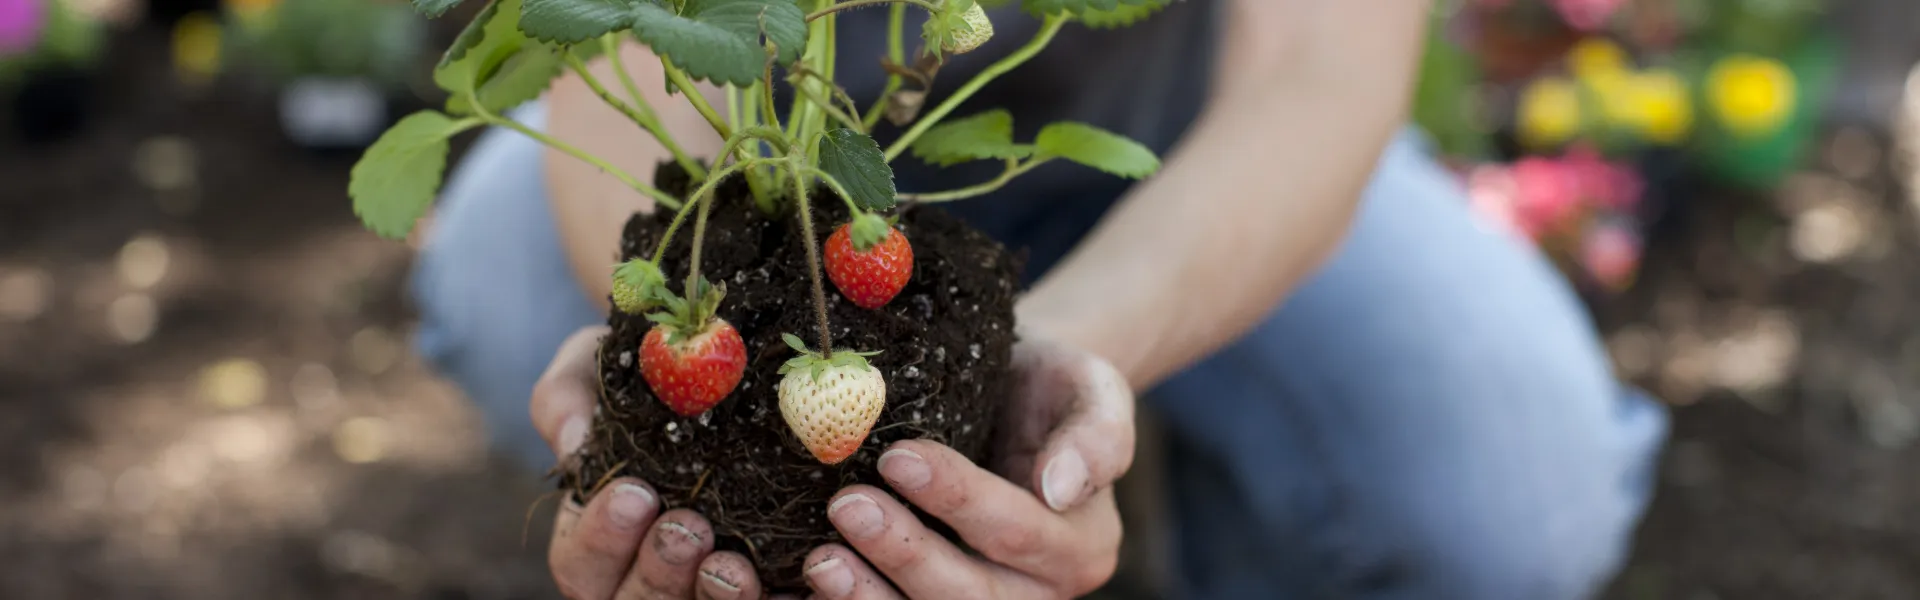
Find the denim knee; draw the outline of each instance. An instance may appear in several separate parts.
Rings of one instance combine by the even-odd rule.
[[[1343,249],[1267,320],[1234,344],[1170,380],[1147,397],[1186,450],[1174,465],[1182,531],[1181,562],[1195,596],[1213,598],[1284,595],[1389,599],[1554,600],[1583,598],[1615,570],[1649,495],[1653,466],[1665,435],[1666,414],[1659,404],[1617,382],[1585,311],[1546,261],[1520,243],[1475,224],[1451,179],[1401,145],[1385,159]]]
[[[517,133],[496,128],[485,133],[449,177],[410,281],[413,298],[422,315],[416,348],[441,374],[459,385],[483,417],[495,448],[538,470],[552,465],[553,454],[532,426],[528,410],[532,386],[546,368],[559,344],[576,329],[600,322],[604,318],[580,290],[569,269],[547,203],[541,169],[541,146]],[[536,129],[543,123],[538,102],[515,112],[517,117]]]

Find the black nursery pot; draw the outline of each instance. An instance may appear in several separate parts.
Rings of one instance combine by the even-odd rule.
[[[8,111],[7,117],[10,127],[21,140],[33,144],[54,142],[70,136],[82,129],[92,114],[97,84],[93,73],[70,67],[37,69],[27,74],[19,88],[14,91],[6,104]]]

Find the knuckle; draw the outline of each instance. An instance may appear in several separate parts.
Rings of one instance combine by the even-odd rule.
[[[1025,527],[1006,527],[1000,529],[988,538],[981,549],[989,556],[1008,559],[1031,557],[1040,554],[1046,545],[1047,541],[1037,528]]]
[[[955,515],[971,509],[976,503],[976,497],[969,487],[951,478],[945,478],[948,480],[931,487],[925,498],[915,499],[915,503],[938,516]]]
[[[1076,597],[1092,591],[1106,584],[1117,571],[1118,561],[1117,553],[1103,553],[1093,560],[1081,562],[1073,568],[1067,582],[1069,596]]]
[[[907,541],[876,550],[867,556],[874,566],[889,574],[913,571],[922,567],[927,562],[928,556],[919,544]],[[884,535],[892,536],[896,534],[890,532]]]

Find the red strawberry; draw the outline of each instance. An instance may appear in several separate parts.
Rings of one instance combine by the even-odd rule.
[[[843,224],[831,234],[825,245],[825,270],[829,278],[842,293],[858,307],[876,309],[886,304],[902,290],[911,277],[913,264],[912,248],[905,236],[876,215],[862,213],[852,224]]]
[[[746,362],[744,342],[736,329],[722,319],[714,318],[704,330],[683,339],[674,339],[669,325],[656,325],[644,338],[640,352],[640,367],[642,375],[657,397],[681,417],[693,417],[705,412],[720,401],[736,387],[742,378]]]

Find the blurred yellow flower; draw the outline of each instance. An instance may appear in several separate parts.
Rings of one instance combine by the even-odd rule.
[[[195,12],[181,18],[174,27],[172,43],[173,61],[177,74],[184,79],[198,83],[210,79],[218,73],[221,61],[222,32],[220,22],[207,12]]]
[[[1516,115],[1519,136],[1523,143],[1535,148],[1549,148],[1563,144],[1578,134],[1581,128],[1581,109],[1578,89],[1570,80],[1558,77],[1544,77],[1531,83],[1522,91]]]
[[[1690,134],[1693,122],[1693,113],[1686,83],[1678,74],[1666,69],[1650,69],[1634,75],[1630,80],[1629,93],[1630,117],[1627,121],[1645,141],[1661,145],[1674,145],[1682,141]]]
[[[1775,60],[1752,55],[1736,54],[1721,59],[1712,66],[1708,75],[1706,93],[1708,103],[1718,120],[1737,136],[1756,137],[1776,132],[1785,122],[1797,103],[1795,77],[1786,66]]]
[[[1567,57],[1568,68],[1575,78],[1589,85],[1594,85],[1596,82],[1625,75],[1630,69],[1627,54],[1619,45],[1604,37],[1585,37],[1569,50]]]

